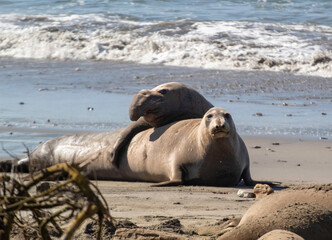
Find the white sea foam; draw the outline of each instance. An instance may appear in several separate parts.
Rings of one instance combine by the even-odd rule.
[[[70,60],[115,60],[132,61],[140,63],[153,63],[182,66],[209,68],[281,71],[293,72],[301,74],[332,77],[332,27],[326,26],[273,24],[227,21],[193,22],[184,20],[176,22],[136,22],[122,19],[118,17],[108,17],[96,14],[76,15],[38,15],[32,16],[8,14],[0,16],[0,57],[28,58]]]

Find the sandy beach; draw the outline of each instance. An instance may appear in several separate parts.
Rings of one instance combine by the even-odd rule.
[[[251,176],[255,181],[272,181],[279,184],[273,187],[276,192],[289,188],[317,184],[329,184],[324,190],[330,198],[332,191],[332,120],[332,4],[328,1],[305,0],[301,1],[190,1],[186,0],[154,1],[90,1],[86,0],[66,1],[0,1],[0,161],[23,158],[39,144],[50,139],[69,134],[114,131],[125,127],[131,123],[127,112],[133,95],[142,89],[151,89],[166,82],[180,82],[194,88],[214,106],[223,108],[230,112],[236,126],[236,131],[243,139],[249,152]],[[107,201],[111,214],[117,222],[117,233],[106,227],[103,239],[216,239],[229,222],[240,218],[259,199],[238,197],[237,193],[239,189],[253,190],[253,186],[245,186],[243,182],[233,187],[180,186],[154,188],[149,182],[94,181]],[[90,220],[85,222],[74,238],[78,239],[90,239],[95,237]],[[286,213],[299,216],[295,209]],[[332,204],[327,215],[332,219]],[[13,239],[22,239],[21,235],[12,235]],[[305,210],[319,209],[310,205]]]
[[[249,152],[251,173],[254,180],[282,182],[275,190],[297,185],[332,183],[332,154],[331,97],[330,92],[332,81],[328,78],[298,76],[284,73],[220,71],[113,62],[62,62],[50,61],[2,60],[2,69],[5,74],[0,87],[0,102],[1,112],[0,140],[3,148],[0,152],[0,159],[5,160],[10,159],[6,150],[18,157],[24,156],[25,147],[32,149],[40,143],[55,137],[74,133],[110,131],[126,126],[129,122],[128,115],[128,107],[134,93],[144,88],[151,88],[164,82],[179,81],[194,87],[215,105],[224,107],[232,113],[238,131],[244,140]],[[197,186],[187,186],[156,188],[150,187],[151,183],[139,182],[100,181],[96,183],[109,205],[111,214],[119,224],[119,228],[125,227],[127,235],[131,231],[154,231],[159,237],[164,235],[188,239],[215,239],[219,234],[223,224],[229,219],[240,218],[257,199],[237,197],[238,189],[254,189],[243,185],[228,188]],[[85,233],[86,222],[78,234],[77,239],[88,239],[92,236]],[[115,240],[129,237],[120,231]],[[254,115],[262,112],[262,116]]]
[[[229,220],[240,219],[250,206],[261,199],[239,197],[236,192],[241,189],[252,191],[254,187],[247,187],[242,183],[238,186],[230,187],[185,186],[171,187],[151,187],[151,183],[143,182],[108,181],[93,181],[98,187],[108,203],[111,215],[116,220],[118,229],[114,236],[109,234],[111,230],[106,227],[104,231],[104,238],[113,236],[113,239],[135,239],[141,237],[140,239],[216,239]],[[250,154],[252,178],[259,181],[274,181],[282,183],[274,188],[275,192],[293,186],[302,186],[332,182],[331,170],[332,166],[332,141],[326,140],[313,140],[294,138],[252,136],[243,138]],[[76,234],[75,239],[90,239],[92,233],[87,230],[91,221],[86,221]]]
[[[257,199],[237,197],[238,189],[252,189],[252,187],[240,186],[227,188],[196,186],[187,186],[156,188],[150,187],[151,183],[98,181],[96,183],[107,200],[113,217],[119,221],[127,220],[142,228],[176,234],[182,233],[176,237],[191,239],[214,239],[220,233],[221,225],[229,219],[240,218],[252,204],[261,200]],[[244,137],[251,159],[251,170],[253,178],[257,180],[270,180],[282,182],[281,186],[288,187],[296,185],[306,185],[332,182],[331,170],[332,166],[332,141],[314,141],[297,139],[264,137]],[[275,188],[276,192],[282,188]],[[81,233],[80,237],[87,236]]]
[[[180,186],[176,187],[151,187],[151,183],[143,182],[108,181],[93,181],[98,187],[108,203],[112,217],[117,221],[119,230],[112,239],[124,239],[129,238],[136,239],[138,235],[143,239],[158,239],[163,237],[173,239],[215,239],[219,236],[227,221],[242,217],[249,207],[261,199],[239,197],[237,193],[239,189],[251,190],[254,188],[241,185],[234,187]],[[331,171],[332,167],[332,141],[326,140],[311,140],[291,138],[265,137],[244,137],[251,161],[251,172],[254,179],[260,181],[264,180],[282,182],[278,187],[273,187],[276,192],[286,187],[312,185],[312,184],[331,183],[332,179]],[[86,221],[74,239],[91,239],[91,233],[86,230],[90,221]],[[106,227],[104,234],[106,240],[110,230]]]

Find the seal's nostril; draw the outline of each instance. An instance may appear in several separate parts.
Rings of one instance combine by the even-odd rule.
[[[150,91],[144,89],[140,91],[140,94],[144,96],[146,96],[149,92]]]
[[[223,125],[216,125],[215,128],[218,129],[224,129],[226,127]]]

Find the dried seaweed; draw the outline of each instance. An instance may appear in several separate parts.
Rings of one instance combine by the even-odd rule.
[[[49,240],[53,238],[71,239],[75,232],[86,219],[91,218],[97,219],[98,225],[96,238],[101,240],[102,232],[102,227],[104,220],[111,222],[114,228],[113,221],[106,202],[96,186],[80,173],[79,169],[69,164],[61,163],[42,170],[38,173],[29,175],[29,181],[24,181],[13,174],[0,176],[0,239],[6,240],[10,238],[12,231],[18,231],[18,229],[25,239],[40,238]],[[53,181],[51,185],[47,180],[57,178],[62,175],[63,181]]]

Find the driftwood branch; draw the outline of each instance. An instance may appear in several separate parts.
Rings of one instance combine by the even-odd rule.
[[[42,170],[38,173],[31,176],[30,180],[24,182],[10,175],[0,175],[0,238],[5,240],[10,239],[10,234],[15,227],[22,230],[24,238],[37,237],[48,240],[54,237],[60,238],[65,240],[73,238],[75,232],[86,219],[97,216],[98,220],[97,239],[101,239],[102,234],[102,224],[105,219],[113,223],[113,220],[109,213],[109,209],[105,200],[96,186],[83,176],[77,168],[65,163],[61,163]],[[43,184],[48,180],[60,176],[66,176],[64,181],[59,181],[53,182],[53,185],[39,192],[34,190]]]

